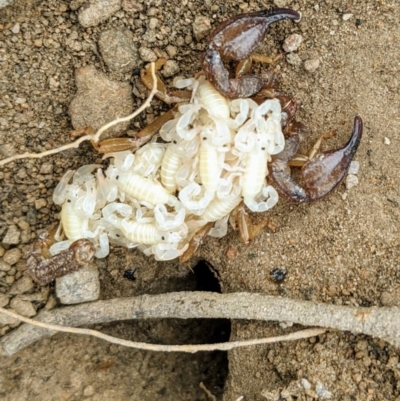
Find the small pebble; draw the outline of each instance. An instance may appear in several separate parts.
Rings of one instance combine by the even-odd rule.
[[[28,222],[24,220],[20,220],[18,223],[18,225],[21,229],[25,231],[28,230],[29,230],[30,226]],[[2,256],[1,253],[0,256]]]
[[[46,175],[44,174],[49,174],[53,173],[53,169],[54,167],[52,163],[43,163],[41,166],[40,170],[40,174]]]
[[[50,295],[48,300],[44,308],[44,309],[49,310],[50,310],[57,306],[57,302],[58,304],[56,297],[54,295]]]
[[[298,34],[292,34],[286,38],[283,45],[283,49],[287,52],[292,52],[298,50],[303,40],[302,36]]]
[[[18,34],[20,31],[20,25],[21,24],[17,23],[11,28],[11,30],[14,34]]]
[[[136,0],[122,0],[122,8],[128,13],[135,13],[143,10],[143,5],[139,4]]]
[[[47,205],[47,201],[46,199],[40,198],[35,201],[35,207],[38,211],[39,210],[46,206]]]
[[[343,21],[347,21],[354,15],[350,13],[346,13],[345,15],[344,13],[342,17]]]
[[[0,293],[0,307],[4,307],[8,305],[9,301],[8,295],[7,297],[5,294]]]
[[[32,317],[36,315],[37,313],[31,302],[20,299],[17,295],[17,297],[13,298],[10,303],[11,308],[15,310],[17,313],[27,317]]]
[[[95,301],[99,298],[100,290],[99,272],[97,268],[93,266],[87,266],[75,272],[56,279],[56,296],[62,304],[75,304],[85,302]]]
[[[5,244],[15,245],[20,243],[20,236],[21,234],[16,225],[11,225],[8,229],[4,238],[2,242]]]
[[[153,30],[156,28],[159,23],[159,20],[156,18],[150,18],[149,24],[149,28]]]
[[[306,60],[304,63],[304,69],[309,72],[315,72],[318,68],[320,64],[320,63],[319,59],[313,59],[309,60]]]
[[[389,138],[385,137],[384,140],[384,144],[386,145],[390,145],[391,143],[391,142]]]
[[[133,33],[127,29],[111,29],[101,32],[99,40],[99,48],[105,63],[111,71],[119,73],[125,73],[131,71],[138,66],[138,51],[135,44]]]
[[[355,186],[357,186],[359,182],[358,177],[352,174],[348,174],[345,180],[345,184],[347,191]]]
[[[158,58],[154,51],[150,49],[145,47],[141,47],[139,50],[139,54],[141,59],[146,62],[153,62],[157,61]]]
[[[172,76],[178,73],[180,69],[179,66],[177,62],[173,60],[167,60],[163,67],[162,71],[162,75],[167,78]]]
[[[7,272],[11,269],[11,266],[9,264],[2,260],[0,260],[0,271]]]
[[[211,22],[209,18],[209,17],[204,16],[200,15],[195,18],[195,19],[192,26],[194,36],[198,42],[207,36],[211,29]]]
[[[121,0],[93,0],[88,2],[79,9],[78,19],[80,24],[85,28],[95,26],[108,19],[116,12],[121,8]]]
[[[331,399],[332,397],[332,393],[326,389],[326,388],[321,382],[317,382],[316,387],[316,389],[315,389],[318,396],[322,399]]]
[[[300,66],[302,63],[302,61],[300,57],[297,53],[289,53],[286,55],[286,59],[289,64],[296,66]]]
[[[302,386],[305,390],[307,390],[311,389],[311,384],[307,379],[303,378],[302,378],[300,382]]]
[[[29,276],[24,276],[21,278],[13,284],[10,290],[10,294],[13,295],[23,294],[32,290],[34,286],[34,284],[32,280]]]
[[[172,58],[176,56],[177,52],[177,48],[175,46],[169,45],[166,47],[166,51],[168,55],[168,56]]]
[[[8,263],[9,265],[13,265],[18,262],[21,258],[22,257],[22,253],[19,248],[14,248],[5,252],[5,253],[3,257],[4,262]]]
[[[85,387],[83,391],[83,395],[89,397],[87,396],[92,396],[94,393],[95,392],[93,386],[89,385],[90,386]]]
[[[285,7],[289,5],[290,5],[291,1],[292,0],[274,0],[274,4],[278,7]]]
[[[358,161],[352,161],[349,168],[348,173],[349,174],[357,175],[359,170],[360,165]]]

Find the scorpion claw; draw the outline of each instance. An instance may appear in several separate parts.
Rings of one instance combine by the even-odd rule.
[[[363,123],[361,117],[355,116],[353,130],[349,140],[344,147],[334,150],[321,153],[313,159],[306,162],[302,168],[300,174],[300,179],[301,185],[295,182],[287,171],[287,164],[296,152],[298,147],[296,137],[290,137],[287,141],[287,148],[273,160],[270,166],[271,177],[275,182],[277,190],[285,195],[295,203],[311,202],[319,199],[327,195],[343,180],[346,175],[352,160],[361,140],[363,128]]]
[[[225,96],[231,98],[243,98],[250,97],[259,91],[269,79],[265,77],[252,75],[248,75],[235,79],[230,79],[228,71],[223,63],[223,58],[232,59],[236,61],[240,61],[245,59],[251,55],[263,39],[270,24],[283,19],[291,19],[296,20],[300,18],[300,14],[293,10],[280,8],[244,14],[232,18],[216,29],[211,36],[211,39],[206,49],[203,61],[203,69],[208,80]]]

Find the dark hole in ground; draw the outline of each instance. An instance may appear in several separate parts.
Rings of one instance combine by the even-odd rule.
[[[211,393],[222,400],[223,389],[228,373],[228,365],[227,352],[216,351],[212,352],[199,352],[194,354],[174,353],[167,354],[165,353],[147,352],[151,355],[146,369],[149,373],[154,370],[159,370],[163,371],[162,377],[156,376],[144,391],[143,396],[145,401],[150,400],[155,401],[165,399],[172,394],[189,392],[191,388],[198,387],[202,382]],[[158,344],[209,344],[229,341],[231,326],[229,319],[151,319],[134,321],[113,323],[109,325],[104,325],[102,331],[113,336],[134,341]],[[168,282],[168,291],[200,291],[221,292],[217,271],[207,261],[200,261],[189,273],[178,280],[174,279]],[[138,358],[138,352],[136,350],[120,347],[114,357],[119,363],[130,365],[131,361]],[[136,272],[137,280],[133,281],[124,279],[123,284],[137,287],[141,274]],[[199,401],[208,399],[201,389]],[[146,352],[138,351],[142,354],[139,358],[144,359]]]

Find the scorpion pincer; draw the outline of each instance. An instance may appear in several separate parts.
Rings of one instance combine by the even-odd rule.
[[[252,13],[241,14],[230,19],[221,25],[212,33],[203,58],[202,67],[208,81],[210,81],[220,93],[229,98],[245,98],[253,96],[257,93],[270,81],[271,77],[266,75],[246,75],[232,80],[229,76],[229,72],[223,63],[223,59],[231,59],[237,61],[242,61],[249,57],[255,50],[264,37],[270,25],[275,22],[285,19],[300,20],[300,14],[293,10],[281,8],[277,8],[269,10],[264,10]]]

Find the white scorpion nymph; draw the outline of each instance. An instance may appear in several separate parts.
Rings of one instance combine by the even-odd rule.
[[[175,80],[175,85],[180,88],[189,87],[193,90],[190,103],[180,105],[174,119],[164,124],[158,137],[135,152],[126,151],[105,155],[111,159],[110,166],[103,172],[98,165],[83,166],[75,172],[68,171],[61,180],[54,192],[54,203],[62,205],[61,220],[63,232],[67,239],[52,246],[51,251],[55,253],[67,248],[72,241],[82,238],[90,239],[94,244],[97,257],[105,257],[109,251],[108,242],[132,248],[137,247],[147,255],[153,255],[158,260],[173,259],[183,254],[195,232],[210,223],[215,223],[208,235],[220,237],[226,235],[229,216],[242,200],[253,212],[267,211],[279,201],[276,191],[266,183],[267,165],[273,155],[283,151],[284,139],[281,128],[281,107],[278,99],[268,100],[259,105],[250,99],[229,100],[220,94],[203,76],[198,79]],[[160,137],[165,143],[158,143]]]

